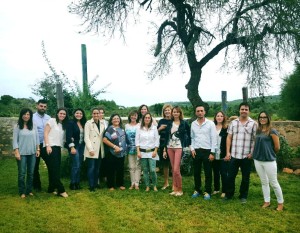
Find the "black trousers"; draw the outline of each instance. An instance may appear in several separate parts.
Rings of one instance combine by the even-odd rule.
[[[232,198],[234,194],[235,190],[235,179],[237,175],[239,168],[241,168],[242,176],[242,180],[240,186],[240,193],[239,198],[247,198],[248,196],[249,187],[250,181],[250,177],[251,169],[252,159],[244,158],[246,159],[238,159],[231,157],[230,163],[229,163],[228,184],[228,189],[226,193],[226,197],[228,198]]]
[[[38,157],[36,157],[36,161],[34,169],[33,180],[33,188],[39,190],[41,190],[41,183],[39,169],[39,168],[41,157],[45,162],[48,169],[48,162],[46,157],[47,155],[46,151],[46,147],[43,147],[43,143],[41,143],[40,146],[40,156]],[[48,178],[49,180],[49,175]]]
[[[46,156],[46,158],[48,165],[49,181],[48,192],[50,193],[55,191],[56,188],[58,193],[62,193],[65,192],[65,189],[60,179],[61,159],[61,147],[57,146],[52,146],[52,153]]]
[[[124,165],[125,157],[123,157],[119,158],[112,155],[109,155],[108,159],[107,157],[107,168],[108,166],[107,173],[107,184],[108,188],[112,188],[116,186],[117,187],[124,186]]]
[[[226,193],[226,191],[228,187],[228,181],[229,163],[230,163],[229,161],[225,161],[222,159],[220,160],[215,160],[212,162],[213,170],[214,187],[214,191],[220,191],[220,178],[221,176],[222,187],[221,191],[223,192],[221,193]]]
[[[196,154],[194,159],[193,157],[194,173],[194,177],[195,191],[199,192],[201,195],[202,191],[201,186],[202,185],[201,180],[201,174],[202,164],[203,164],[205,176],[205,191],[209,194],[211,194],[212,190],[212,164],[209,159],[210,151],[212,150],[208,149],[203,149],[199,148],[201,149],[195,149]]]

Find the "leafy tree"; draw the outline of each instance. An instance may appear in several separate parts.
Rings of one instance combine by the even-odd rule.
[[[8,105],[10,102],[14,100],[14,97],[13,97],[9,95],[2,95],[0,100],[0,104],[1,103],[5,105]]]
[[[248,74],[247,81],[251,88],[256,88],[261,95],[267,87],[269,79],[268,70],[275,60],[280,68],[280,62],[282,57],[299,60],[300,40],[300,0],[170,0],[162,0],[158,1],[150,0],[137,1],[133,0],[80,0],[70,4],[70,12],[81,16],[86,27],[85,32],[94,31],[112,36],[119,32],[122,36],[126,30],[126,26],[134,19],[136,23],[142,9],[149,11],[154,14],[152,19],[165,18],[165,20],[157,26],[157,37],[156,46],[153,52],[158,59],[148,77],[152,79],[158,76],[162,76],[169,72],[172,65],[176,62],[173,58],[177,57],[182,66],[187,62],[190,72],[190,77],[186,86],[188,98],[193,106],[200,104],[205,104],[200,96],[198,89],[204,66],[220,53],[224,54],[224,67],[228,67],[231,60],[231,67]]]
[[[291,120],[300,120],[300,68],[300,64],[297,64],[296,68],[293,74],[288,77],[285,78],[283,83],[281,87],[281,106],[282,114]]]

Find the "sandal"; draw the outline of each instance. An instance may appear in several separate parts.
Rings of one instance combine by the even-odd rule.
[[[262,206],[262,208],[267,208],[271,206],[270,202],[265,202]]]
[[[276,209],[278,211],[283,211],[284,207],[282,202],[280,205],[279,203]]]

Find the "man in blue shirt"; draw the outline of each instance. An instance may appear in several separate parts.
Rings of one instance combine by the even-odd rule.
[[[212,121],[205,118],[206,111],[204,106],[200,105],[195,108],[195,112],[197,119],[191,123],[191,153],[193,158],[194,172],[194,178],[195,188],[194,192],[192,196],[193,198],[201,196],[201,168],[203,163],[205,175],[205,190],[203,194],[205,200],[210,200],[210,197],[212,189],[212,165],[211,163],[214,159],[216,144],[216,136],[217,134],[215,125]]]
[[[34,170],[33,183],[33,188],[37,191],[41,191],[41,183],[39,171],[40,158],[42,157],[46,164],[47,166],[47,161],[45,156],[47,156],[45,148],[43,147],[44,135],[44,128],[47,122],[50,118],[50,116],[45,113],[47,109],[47,100],[42,99],[38,101],[37,106],[37,112],[33,114],[33,122],[37,127],[39,136],[40,146],[41,151],[40,156],[36,158],[36,162]]]

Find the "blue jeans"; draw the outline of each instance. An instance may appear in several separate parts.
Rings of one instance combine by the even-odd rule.
[[[252,160],[247,158],[243,159],[238,159],[231,157],[230,163],[229,163],[228,184],[228,188],[226,192],[226,197],[231,198],[233,197],[235,190],[235,179],[237,175],[239,168],[241,168],[242,176],[242,180],[240,186],[240,193],[239,198],[247,198],[249,189],[250,177],[251,168]]]
[[[33,155],[21,155],[21,160],[17,160],[18,172],[18,187],[19,193],[20,195],[25,194],[27,195],[32,192],[33,181],[33,177],[34,169],[36,161],[36,157],[34,153]],[[27,171],[26,184],[25,186],[25,177]]]
[[[157,184],[156,166],[156,160],[149,158],[141,158],[141,165],[143,173],[143,175],[146,187],[149,187],[150,185],[150,174],[152,177],[152,182],[153,186],[156,186]]]
[[[88,166],[87,175],[90,189],[91,188],[96,188],[98,184],[99,172],[100,165],[101,161],[101,158],[93,159],[95,158],[86,158]]]
[[[80,175],[81,167],[83,159],[84,144],[80,144],[76,149],[76,154],[71,154],[70,152],[71,166],[71,184],[79,184],[80,180]]]

